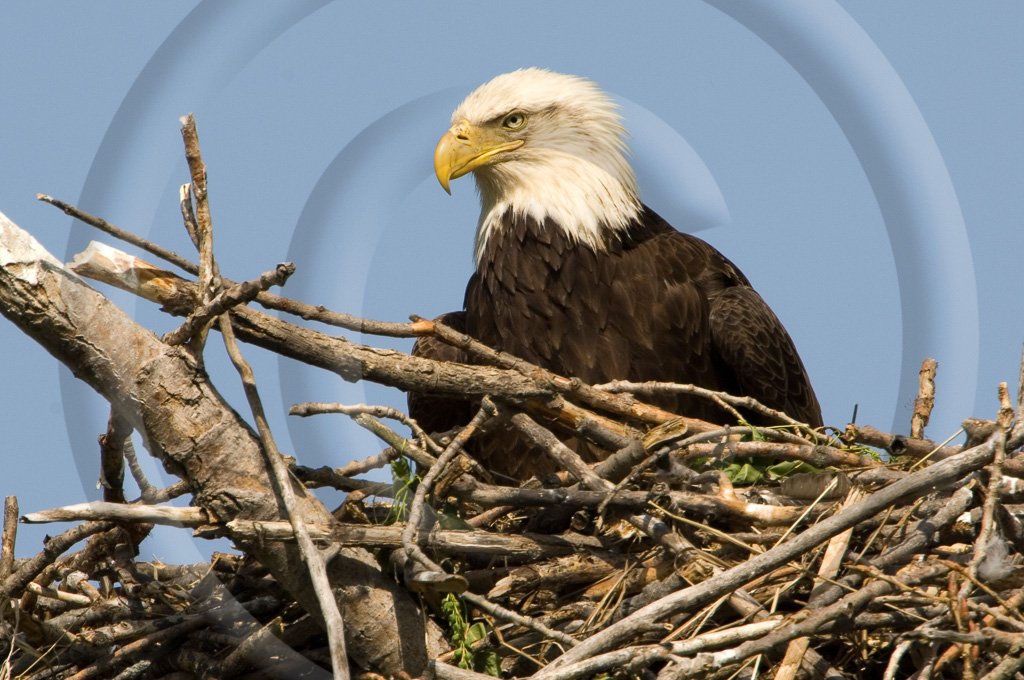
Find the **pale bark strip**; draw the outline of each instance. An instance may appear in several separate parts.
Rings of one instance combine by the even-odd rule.
[[[924,430],[929,421],[932,409],[934,405],[935,379],[937,363],[933,358],[927,358],[923,361],[919,376],[919,391],[915,401],[911,424],[911,437],[917,439],[924,439]]]
[[[278,510],[256,435],[220,397],[184,350],[163,345],[152,332],[138,326],[107,299],[70,273],[29,235],[0,214],[0,311],[108,400],[143,437],[148,449],[173,473],[190,481],[197,503],[219,522],[234,519],[277,520]],[[331,562],[329,575],[348,625],[350,654],[361,666],[374,666],[389,674],[402,669],[416,675],[446,646],[436,625],[425,626],[417,606],[397,585],[383,577],[373,557],[365,550],[346,548]],[[308,611],[318,611],[307,571],[295,566],[300,562],[295,544],[254,541],[238,541],[271,571],[275,577]],[[306,522],[330,525],[333,518],[323,505],[296,482],[299,512]]]
[[[105,520],[127,522],[142,522],[175,526],[199,526],[210,523],[208,514],[202,508],[194,507],[156,506],[151,505],[116,503],[96,501],[65,506],[49,510],[26,514],[20,520],[26,523],[40,523],[94,520]]]
[[[5,499],[2,538],[0,542],[0,584],[12,573],[14,561],[14,553],[17,533],[18,513],[18,502],[16,496],[7,496]]]

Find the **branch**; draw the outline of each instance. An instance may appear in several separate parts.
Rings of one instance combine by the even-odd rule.
[[[229,317],[225,314],[220,317],[220,326],[227,351],[241,378],[244,390],[260,435],[260,440],[268,465],[272,470],[277,492],[291,524],[303,561],[307,565],[321,614],[325,620],[328,636],[334,677],[339,680],[346,680],[350,677],[348,655],[346,651],[344,622],[333,594],[323,557],[312,541],[303,520],[298,511],[298,496],[293,488],[293,479],[277,447],[266,419],[251,367],[242,356],[234,337]]]
[[[120,522],[138,522],[176,526],[195,527],[210,523],[209,515],[200,507],[177,507],[118,503],[94,501],[28,514],[22,517],[21,521],[29,524],[76,521],[97,520]]]
[[[69,272],[24,231],[0,215],[0,311],[109,401],[135,429],[144,433],[147,445],[169,470],[189,481],[196,503],[221,522],[240,517],[258,520],[278,519],[278,505],[263,463],[263,454],[254,433],[221,398],[185,351],[164,345],[105,298]],[[444,646],[439,628],[425,624],[410,597],[382,575],[373,557],[365,551],[345,548],[332,563],[330,578],[340,596],[344,605],[350,653],[359,663],[385,669],[420,669]],[[317,605],[307,573],[293,568],[299,558],[293,544],[243,544],[306,607],[315,612]],[[306,522],[328,524],[333,520],[321,503],[300,488],[298,511]],[[3,589],[9,595],[25,584],[9,578]],[[400,639],[402,644],[383,647],[379,640]]]
[[[911,425],[911,437],[918,439],[924,439],[924,430],[928,423],[934,403],[935,379],[937,364],[934,359],[928,358],[923,361],[919,376],[919,392],[914,404],[914,410]]]
[[[219,292],[214,298],[191,313],[186,321],[177,329],[167,334],[162,338],[165,343],[175,345],[183,343],[202,327],[218,316],[231,309],[254,299],[258,293],[270,287],[283,285],[295,271],[295,266],[291,263],[281,263],[273,270],[263,274],[257,279],[237,284]]]

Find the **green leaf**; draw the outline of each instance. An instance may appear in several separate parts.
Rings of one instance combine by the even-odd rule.
[[[728,466],[724,471],[726,475],[733,484],[742,485],[749,485],[754,484],[762,480],[763,474],[755,467],[747,463],[740,464],[735,463]]]
[[[466,631],[465,642],[467,645],[471,645],[487,636],[487,632],[486,627],[483,622],[478,621],[470,626]]]
[[[475,530],[475,527],[459,517],[456,510],[451,507],[446,507],[443,511],[434,513],[436,520],[442,529],[451,530],[461,530],[470,531]]]
[[[803,461],[783,461],[770,466],[765,471],[769,478],[774,479],[782,479],[800,473],[820,474],[822,470]]]
[[[502,674],[500,666],[500,658],[495,651],[488,649],[480,650],[474,654],[474,671],[498,678],[502,678]]]

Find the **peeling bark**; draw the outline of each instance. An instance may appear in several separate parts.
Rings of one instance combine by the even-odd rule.
[[[215,519],[278,520],[280,515],[257,436],[215,390],[186,349],[164,345],[152,332],[139,326],[109,300],[68,271],[26,232],[0,213],[0,311],[104,397],[142,435],[147,448],[171,472],[189,481],[197,503]],[[425,623],[411,597],[396,584],[384,577],[369,551],[344,547],[329,566],[329,575],[345,619],[349,653],[358,664],[392,674],[402,669],[416,676],[446,647],[438,627]],[[259,560],[308,611],[317,612],[316,597],[294,543],[257,541],[239,537],[238,544]],[[325,507],[296,481],[294,486],[302,518],[308,523],[329,525],[334,521]]]

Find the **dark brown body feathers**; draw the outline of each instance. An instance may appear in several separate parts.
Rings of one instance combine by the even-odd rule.
[[[618,379],[687,383],[752,397],[814,427],[822,425],[820,408],[796,349],[781,323],[740,271],[726,258],[703,240],[678,232],[646,207],[635,222],[609,239],[603,252],[575,242],[557,225],[506,213],[485,244],[478,268],[467,286],[464,313],[446,314],[443,320],[485,343],[565,376],[576,376],[592,385]],[[434,397],[410,395],[410,412],[429,431],[444,431],[466,420],[469,408],[451,399],[433,402]],[[682,396],[660,399],[657,405],[680,414],[723,423],[730,418],[709,401]],[[432,340],[419,341],[413,354],[452,361],[466,361],[461,352]],[[495,469],[518,476],[534,467],[521,460],[493,460],[488,461]],[[506,451],[500,457],[519,456]]]

